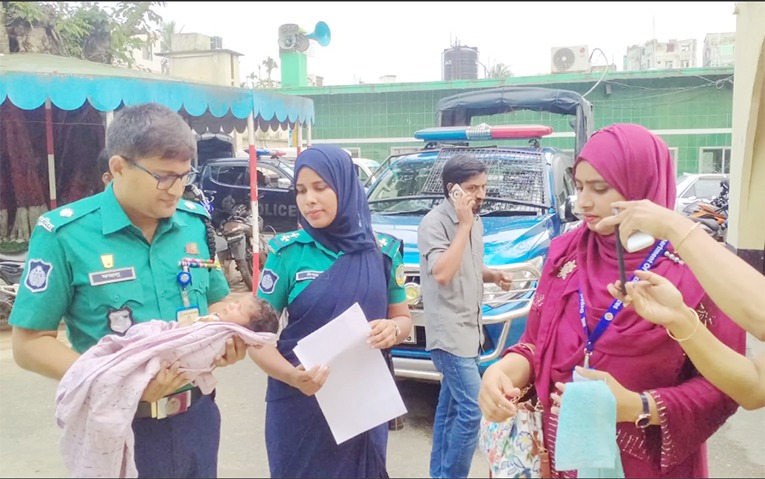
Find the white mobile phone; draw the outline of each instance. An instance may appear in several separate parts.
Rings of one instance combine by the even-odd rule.
[[[627,244],[625,249],[630,253],[638,251],[647,248],[655,243],[655,238],[648,234],[643,232],[637,231],[631,235],[628,239]]]
[[[455,184],[450,191],[450,195],[453,200],[455,201],[459,199],[461,197],[465,195],[465,191],[461,188],[459,184]]]

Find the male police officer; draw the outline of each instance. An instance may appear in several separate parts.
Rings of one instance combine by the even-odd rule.
[[[230,291],[221,271],[210,268],[181,268],[184,259],[210,260],[203,218],[208,214],[201,205],[180,199],[192,170],[191,162],[196,153],[196,143],[190,128],[176,112],[157,104],[144,104],[121,109],[107,130],[106,144],[110,155],[109,164],[113,179],[103,192],[46,213],[39,219],[31,239],[26,268],[12,314],[14,358],[20,367],[60,380],[77,357],[108,334],[124,334],[132,324],[158,318],[169,321],[216,311]],[[212,395],[206,396],[188,382],[176,364],[165,364],[144,391],[134,422],[136,464],[140,477],[216,477],[221,416]],[[246,347],[238,337],[227,344],[225,354],[215,362],[218,367],[243,359]],[[56,339],[60,320],[65,323],[72,350]]]

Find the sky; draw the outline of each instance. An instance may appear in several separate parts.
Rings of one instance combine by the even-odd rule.
[[[615,64],[618,70],[623,70],[623,58],[629,46],[642,44],[655,37],[659,41],[697,39],[697,66],[701,65],[704,38],[707,33],[736,32],[735,2],[400,2],[170,2],[157,10],[165,22],[174,21],[183,33],[196,33],[223,37],[223,47],[240,53],[240,71],[242,80],[269,56],[279,63],[278,30],[281,24],[294,23],[311,32],[318,21],[327,22],[331,32],[331,41],[325,48],[312,41],[307,60],[308,73],[323,76],[325,85],[341,85],[378,82],[382,75],[395,75],[398,82],[441,81],[441,58],[443,51],[458,43],[478,49],[480,63],[488,68],[497,63],[507,64],[515,76],[530,76],[550,73],[551,49],[565,46],[588,46],[593,65]],[[280,79],[280,70],[275,70],[271,78]],[[479,78],[484,77],[483,68],[479,66]]]

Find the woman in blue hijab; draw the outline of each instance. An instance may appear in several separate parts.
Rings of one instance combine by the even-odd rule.
[[[267,346],[249,351],[252,358],[269,376],[266,397],[266,443],[271,477],[379,478],[388,477],[386,468],[387,422],[337,445],[314,395],[321,388],[330,372],[324,367],[315,366],[306,372],[292,351],[298,341],[329,322],[355,303],[359,303],[370,323],[370,345],[383,351],[399,343],[409,335],[412,324],[403,288],[404,278],[400,241],[393,237],[374,233],[371,226],[371,216],[364,190],[348,153],[335,145],[320,145],[307,149],[298,156],[295,167],[296,196],[302,230],[277,236],[269,242],[270,253],[261,276],[257,295],[267,301],[278,311],[286,310],[286,319],[276,347]]]

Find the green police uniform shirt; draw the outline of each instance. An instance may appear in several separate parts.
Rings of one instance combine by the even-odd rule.
[[[337,254],[327,249],[315,240],[303,229],[293,232],[276,235],[269,243],[269,254],[261,276],[257,295],[271,304],[276,311],[281,311],[289,304],[320,274],[329,269],[341,253]],[[386,234],[376,233],[377,240],[382,252],[392,258],[391,276],[388,285],[388,304],[397,304],[405,301],[403,259],[400,252],[400,240]]]
[[[68,337],[75,351],[82,353],[110,333],[124,334],[132,324],[154,319],[175,320],[178,309],[183,306],[182,294],[177,279],[182,258],[210,259],[205,225],[202,219],[208,214],[200,204],[181,199],[174,216],[160,221],[152,242],[148,243],[140,230],[133,225],[115,197],[110,184],[104,192],[80,200],[47,213],[40,217],[32,233],[26,265],[10,320],[11,325],[33,330],[56,330],[61,320],[65,321]],[[221,270],[190,267],[191,283],[187,288],[190,305],[198,305],[200,314],[208,314],[208,305],[226,297],[231,292]]]

